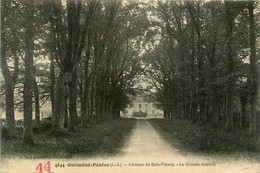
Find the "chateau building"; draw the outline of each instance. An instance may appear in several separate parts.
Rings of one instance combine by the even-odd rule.
[[[139,117],[156,118],[163,118],[163,111],[155,107],[153,103],[151,102],[150,102],[141,95],[137,95],[134,99],[133,103],[126,108],[125,112],[121,112],[121,117],[129,117],[127,118],[135,117]]]

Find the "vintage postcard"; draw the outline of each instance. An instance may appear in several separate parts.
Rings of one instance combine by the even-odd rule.
[[[260,5],[259,1],[214,0],[1,0],[1,63],[0,84],[1,98],[0,102],[1,142],[0,173],[81,173],[85,172],[98,173],[108,172],[115,173],[140,173],[147,172],[162,173],[260,173],[260,167],[260,39]]]

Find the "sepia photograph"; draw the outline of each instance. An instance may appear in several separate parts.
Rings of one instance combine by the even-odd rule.
[[[0,173],[154,173],[260,173],[260,1],[253,0],[81,0],[0,0],[1,27],[0,117],[0,149]]]

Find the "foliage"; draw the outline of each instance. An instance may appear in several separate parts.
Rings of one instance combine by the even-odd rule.
[[[223,128],[219,127],[213,127],[208,124],[205,124],[201,122],[194,124],[186,120],[180,119],[165,120],[161,119],[155,120],[151,119],[150,122],[157,127],[165,132],[169,135],[167,140],[174,144],[178,143],[178,145],[174,145],[182,152],[190,152],[190,151],[198,153],[210,154],[213,156],[216,154],[228,155],[236,157],[241,157],[241,156],[253,158],[257,158],[257,156],[260,151],[259,145],[255,139],[251,138],[247,131],[244,129],[238,129],[232,132],[229,132]]]
[[[166,1],[164,2],[151,2],[151,21],[154,25],[149,29],[150,34],[143,60],[146,65],[146,76],[150,84],[150,91],[155,90],[156,92],[151,95],[165,111],[165,117],[170,118],[174,117],[183,118],[196,122],[198,120],[211,123],[213,126],[220,125],[224,125],[229,128],[250,126],[249,130],[256,124],[256,120],[252,120],[256,111],[249,112],[249,106],[253,109],[258,102],[256,89],[254,86],[258,83],[258,79],[250,79],[257,78],[257,67],[259,63],[251,52],[255,52],[253,39],[259,40],[259,30],[250,30],[250,19],[248,2],[214,1]],[[259,5],[256,1],[251,3],[255,5],[252,9],[255,21],[255,27],[259,27],[259,10]],[[258,60],[259,58],[259,44],[258,46]],[[247,123],[250,119],[251,123]]]
[[[88,128],[80,127],[76,128],[76,132],[72,133],[66,130],[56,131],[54,134],[49,131],[38,133],[34,135],[35,145],[30,147],[23,145],[21,136],[14,140],[10,141],[2,138],[1,143],[1,153],[2,157],[6,158],[10,157],[33,158],[69,158],[75,155],[86,157],[90,156],[93,154],[97,154],[112,155],[118,152],[120,148],[122,148],[126,140],[126,138],[131,132],[136,121],[135,119],[118,119],[111,122],[107,122],[101,125],[94,125]]]
[[[1,139],[4,140],[10,140],[11,138],[9,134],[8,135],[8,131],[6,127],[7,126],[1,125],[1,130],[0,128],[1,132]]]
[[[133,115],[133,117],[146,117],[147,115],[147,113],[145,112],[134,112]]]
[[[36,121],[33,121],[33,131],[35,134],[44,133],[42,132],[50,131],[52,128],[52,120],[46,119],[42,120],[39,125],[38,123],[37,125]]]

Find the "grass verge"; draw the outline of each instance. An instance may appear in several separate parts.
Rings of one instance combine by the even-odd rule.
[[[119,118],[111,122],[107,122],[99,125],[95,125],[89,128],[77,127],[76,132],[72,133],[65,130],[60,131],[54,134],[49,131],[41,132],[35,134],[34,136],[35,146],[29,146],[23,145],[22,138],[23,137],[19,136],[15,139],[11,140],[1,139],[1,154],[3,158],[10,158],[14,157],[27,158],[69,158],[79,154],[85,157],[89,157],[97,154],[112,155],[117,153],[119,148],[122,148],[125,142],[126,138],[131,132],[136,121],[135,119],[125,119]]]
[[[150,119],[149,122],[158,130],[159,130],[163,137],[168,141],[181,152],[184,154],[190,153],[194,153],[202,155],[208,155],[212,157],[222,157],[224,156],[237,159],[248,159],[259,160],[260,153],[259,150],[259,145],[254,139],[250,137],[247,131],[243,129],[237,129],[231,132],[226,130],[222,127],[213,128],[210,124],[204,124],[200,122],[195,123],[195,124],[189,121],[181,119]]]

